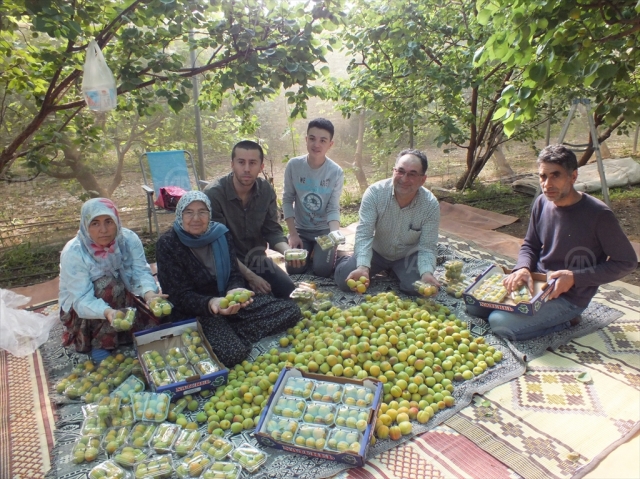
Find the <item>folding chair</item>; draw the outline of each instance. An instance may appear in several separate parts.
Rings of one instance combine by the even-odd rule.
[[[158,207],[154,202],[154,195],[158,197],[160,187],[175,186],[188,191],[194,189],[191,176],[195,179],[195,187],[201,190],[201,185],[192,155],[187,150],[172,150],[174,151],[144,152],[139,158],[144,183],[142,187],[147,197],[147,211],[150,234],[152,230],[152,224],[151,219],[153,214],[157,236],[160,232],[157,217],[157,212],[173,213],[173,211]],[[187,165],[187,156],[191,164],[192,176],[189,172]],[[146,158],[147,166],[145,169],[144,158]],[[149,186],[149,178],[153,187]]]

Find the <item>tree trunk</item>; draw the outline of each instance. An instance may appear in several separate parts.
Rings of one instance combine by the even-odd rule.
[[[608,139],[616,128],[624,121],[624,116],[620,115],[603,133],[598,135],[598,142],[601,143]],[[589,139],[587,149],[583,153],[578,162],[578,166],[585,166],[593,154],[594,150],[591,136],[589,133]],[[600,117],[594,114],[594,119],[596,130],[602,123]]]
[[[360,192],[363,194],[368,187],[368,182],[363,167],[363,147],[365,124],[365,112],[361,110],[358,120],[358,134],[357,143],[354,161],[354,167],[355,175],[359,185]]]
[[[498,145],[495,150],[492,157],[496,165],[496,169],[499,177],[511,176],[514,175],[514,172],[508,163],[504,154],[501,147]]]

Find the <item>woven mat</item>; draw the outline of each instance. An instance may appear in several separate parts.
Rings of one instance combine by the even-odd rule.
[[[49,400],[42,358],[39,351],[25,357],[16,357],[0,349],[0,478],[25,479],[42,479],[50,467],[49,453],[53,446],[53,436],[54,420]]]
[[[603,285],[595,299],[600,303],[595,309],[596,317],[590,316],[576,330],[585,334],[568,342],[550,341],[555,347],[541,356],[542,345],[515,343],[514,347],[535,358],[528,363],[526,374],[485,394],[446,423],[524,477],[529,478],[580,478],[595,468],[600,461],[615,448],[635,435],[640,429],[640,300],[629,292]],[[602,328],[596,328],[608,304],[623,313],[621,317]],[[587,373],[591,380],[585,383],[576,378],[582,373]]]
[[[367,467],[348,471],[350,477],[396,477],[400,478],[417,477],[468,477],[474,469],[467,461],[470,456],[456,452],[452,444],[471,443],[449,428],[442,427],[434,431],[443,436],[449,436],[448,440],[436,440],[436,436],[415,438],[451,418],[471,402],[473,395],[485,392],[522,375],[525,370],[523,353],[501,339],[490,334],[485,334],[485,341],[503,352],[504,360],[485,374],[455,387],[456,406],[439,412],[426,425],[414,424],[413,438],[404,438],[405,445],[398,447],[399,443],[388,440],[380,441],[369,450],[369,462]],[[73,465],[70,460],[70,454],[73,443],[77,438],[82,420],[81,403],[68,401],[63,397],[52,394],[52,400],[58,404],[58,418],[56,436],[56,446],[53,452],[52,468],[47,477],[84,478],[89,467],[85,465]],[[346,466],[328,461],[266,449],[270,457],[267,463],[251,477],[262,478],[320,478],[334,476],[344,470]],[[441,237],[438,252],[439,265],[447,260],[456,258],[464,261],[466,275],[478,274],[495,261],[495,255],[482,251],[463,241]],[[69,373],[75,364],[86,359],[86,355],[77,354],[60,346],[61,326],[53,330],[50,339],[42,348],[44,361],[52,384]],[[334,295],[333,302],[344,309],[363,301],[361,296],[339,291],[331,280],[301,276],[294,280],[314,280],[320,289],[333,291]],[[454,299],[441,292],[435,300],[450,307],[457,316],[470,322],[472,329],[479,331],[487,331],[487,324],[482,319],[467,317],[462,301]],[[434,475],[413,476],[404,473],[411,468],[411,461],[401,461],[400,455],[413,457],[412,449],[426,463],[430,457],[434,465]],[[485,477],[518,477],[509,470],[493,461],[477,447],[471,447],[477,457],[481,457],[495,465],[496,475],[489,474],[489,468]],[[397,282],[387,277],[377,277],[369,291],[374,295],[379,292],[397,290]],[[263,339],[250,354],[252,358],[278,345],[277,337]],[[229,438],[235,443],[248,442],[257,444],[249,431]],[[601,321],[613,321],[619,314],[614,310],[605,307]],[[390,465],[403,463],[396,476],[393,467],[383,466],[386,462]],[[131,349],[123,349],[125,353],[131,354]]]

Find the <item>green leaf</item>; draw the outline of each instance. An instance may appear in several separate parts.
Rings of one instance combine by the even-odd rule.
[[[547,74],[546,67],[543,62],[538,64],[534,65],[530,68],[528,77],[535,82],[540,83],[546,79]]]
[[[507,137],[511,137],[512,135],[515,131],[516,126],[516,122],[512,120],[505,123],[503,125],[504,132]]]
[[[325,77],[328,77],[330,74],[330,68],[327,66],[323,66],[320,70],[321,74]]]
[[[482,47],[478,48],[474,54],[473,59],[474,65],[479,66],[484,62],[481,62],[481,61],[485,47],[481,46]]]
[[[599,78],[606,79],[614,77],[617,73],[619,69],[620,68],[616,65],[612,64],[606,64],[597,69],[597,75]]]
[[[496,121],[502,119],[509,110],[507,107],[499,107],[495,112],[492,118],[493,121]]]
[[[488,24],[493,12],[489,9],[488,8],[484,8],[478,13],[477,20],[478,23],[483,26]]]

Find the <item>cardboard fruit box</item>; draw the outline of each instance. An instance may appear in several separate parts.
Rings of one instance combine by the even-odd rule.
[[[191,319],[180,322],[170,323],[151,329],[134,333],[134,342],[139,360],[148,383],[155,392],[160,393],[165,392],[170,394],[173,401],[187,394],[194,394],[203,390],[214,389],[227,383],[228,371],[216,356],[207,340],[197,319]],[[195,374],[180,381],[157,387],[151,378],[150,372],[142,357],[145,352],[155,350],[164,356],[167,350],[176,347],[183,347],[181,334],[189,329],[199,332],[202,345],[219,370],[208,374]]]
[[[282,370],[260,418],[255,435],[258,442],[265,446],[281,450],[344,463],[351,466],[363,466],[366,460],[366,456],[374,430],[377,413],[381,403],[383,392],[383,384],[376,379],[370,378],[362,380],[342,377],[335,377],[309,373],[293,367],[287,367]],[[311,405],[332,406],[336,411],[340,408],[357,410],[366,415],[366,426],[363,419],[361,431],[335,425],[336,414],[330,424],[304,422],[302,415],[298,418],[279,416],[274,413],[275,406],[280,398],[287,400],[305,401],[306,405],[305,412]],[[326,447],[314,448],[299,445],[293,440],[286,441],[275,439],[271,433],[267,432],[268,424],[275,422],[279,423],[286,422],[298,424],[293,439],[303,432],[304,428],[325,429],[326,435]],[[334,397],[337,402],[326,402],[310,397],[290,395],[285,395],[286,386],[290,378],[299,378],[306,381],[310,379],[314,386],[320,383],[340,385],[343,392],[339,399]],[[330,438],[356,432],[360,445],[357,451],[352,449],[341,451],[329,447]],[[366,388],[371,394],[371,402],[366,406],[357,407],[348,402],[343,404],[344,393],[348,388],[353,392],[361,388]]]
[[[539,273],[531,273],[534,283],[534,290],[529,301],[521,301],[516,304],[508,293],[507,297],[501,302],[497,302],[478,299],[474,293],[483,282],[489,277],[496,273],[507,275],[513,271],[498,265],[493,265],[488,268],[464,291],[463,295],[466,305],[473,305],[491,309],[501,310],[518,314],[532,316],[536,314],[553,290],[552,286],[555,280],[548,282],[545,274]]]

